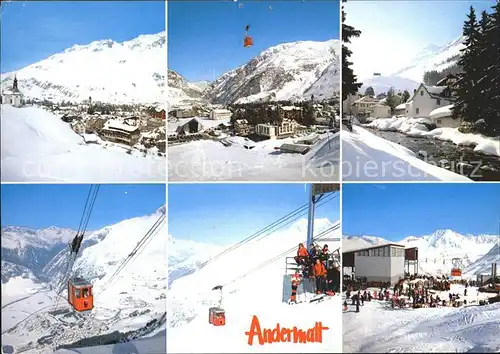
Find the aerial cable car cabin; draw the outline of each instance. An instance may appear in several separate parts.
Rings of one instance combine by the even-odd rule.
[[[220,295],[219,306],[217,307],[213,307],[209,308],[209,323],[215,326],[224,326],[226,322],[225,319],[225,311],[222,307],[222,300],[223,302],[222,293],[222,286],[218,285],[219,286],[215,286],[212,290],[220,290]]]
[[[68,297],[67,299],[69,303],[75,310],[80,312],[85,311],[92,310],[94,306],[92,284],[84,279],[82,278],[76,277],[68,280]]]
[[[245,48],[249,47],[253,45],[253,38],[247,34],[250,28],[250,25],[247,25],[245,28],[244,46]]]

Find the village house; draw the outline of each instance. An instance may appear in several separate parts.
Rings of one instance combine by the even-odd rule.
[[[80,135],[82,135],[86,133],[86,125],[84,121],[80,119],[75,119],[77,120],[74,120],[70,123],[71,125],[72,130],[76,133]]]
[[[2,100],[2,104],[9,104],[13,106],[14,107],[22,107],[24,104],[24,97],[20,90],[19,91],[17,78],[15,75],[13,82],[13,84],[12,89],[3,91],[1,96]]]
[[[196,116],[196,113],[194,109],[190,107],[189,108],[185,107],[187,108],[180,108],[174,109],[171,113],[172,116],[179,119],[186,118],[191,118]]]
[[[372,114],[373,110],[373,106],[379,104],[379,100],[375,98],[368,96],[364,96],[357,100],[353,102],[353,103],[350,110],[354,116],[362,118],[365,117],[370,117]]]
[[[166,113],[165,109],[157,107],[154,111],[152,115],[154,119],[155,118],[165,120],[166,118]]]
[[[225,109],[215,109],[211,111],[209,115],[209,118],[213,120],[221,120],[225,119],[228,120],[231,118],[232,114],[233,113],[229,110]]]
[[[441,107],[433,110],[429,115],[429,117],[434,124],[439,128],[447,127],[450,128],[458,128],[462,123],[461,119],[455,118],[452,117],[452,111],[453,105],[446,105],[448,106]]]
[[[289,119],[285,119],[279,124],[257,124],[255,128],[255,133],[258,135],[267,137],[270,139],[279,139],[283,138],[288,137],[294,134],[295,125],[293,121]]]
[[[411,98],[406,103],[406,116],[413,118],[428,118],[431,112],[436,109],[442,107],[452,104],[454,100],[448,86],[433,86],[422,84],[420,85]]]
[[[407,115],[406,114],[406,105],[405,103],[401,103],[395,107],[395,111],[394,112],[395,116],[399,117]]]
[[[134,145],[138,140],[140,136],[140,131],[138,126],[133,126],[129,125],[122,121],[115,119],[110,119],[105,123],[103,128],[100,130],[100,134],[107,140],[125,144],[130,145]]]
[[[87,133],[88,132],[95,133],[100,131],[102,128],[103,130],[106,120],[100,117],[90,117],[85,120]]]
[[[391,116],[391,107],[387,105],[378,103],[378,104],[373,105],[371,108],[371,112],[370,117],[377,118],[390,118]]]
[[[202,124],[197,118],[193,118],[187,122],[178,126],[176,129],[176,134],[179,136],[183,136],[183,135],[200,133],[203,129],[204,128]]]
[[[362,97],[363,96],[359,94],[355,94],[353,95],[348,95],[346,99],[342,103],[342,111],[344,115],[351,115],[353,114],[352,110],[353,106],[352,108],[353,103]]]
[[[293,120],[298,121],[298,122],[302,120],[302,109],[301,107],[291,106],[283,106],[278,108],[278,112],[279,114],[280,120]]]
[[[250,131],[250,127],[247,120],[245,119],[239,119],[234,122],[234,129],[237,135],[241,136],[245,136],[249,135]]]

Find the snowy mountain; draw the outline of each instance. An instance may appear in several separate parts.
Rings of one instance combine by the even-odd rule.
[[[169,286],[177,279],[187,274],[190,274],[200,267],[201,264],[207,260],[223,251],[226,248],[222,246],[181,239],[177,239],[170,235],[169,234],[168,243],[168,276]]]
[[[4,268],[2,265],[2,279],[7,281],[10,276],[18,276],[26,271],[21,269],[27,269],[36,276],[44,280],[44,275],[43,268],[62,250],[67,248],[68,243],[74,236],[76,232],[73,230],[65,228],[60,228],[53,226],[45,229],[37,230],[21,227],[8,226],[3,228],[1,232],[2,244],[2,249],[1,253],[2,261],[21,267],[9,268],[4,274]]]
[[[493,263],[497,263],[497,268],[500,264],[500,239],[491,250],[486,254],[482,257],[477,260],[473,263],[469,265],[464,269],[464,273],[469,274],[479,274],[486,273],[491,274],[491,266]]]
[[[429,235],[417,236],[409,236],[395,243],[408,247],[418,247],[419,251],[419,272],[434,275],[448,274],[453,266],[453,258],[460,258],[462,263],[461,267],[465,267],[464,272],[473,273],[475,268],[480,268],[482,258],[485,262],[490,260],[492,255],[489,251],[493,252],[499,241],[500,235],[463,235],[451,230],[448,229],[444,230],[438,230]],[[360,248],[369,247],[392,242],[379,237],[367,236],[344,236],[343,241],[343,251]],[[480,262],[475,266],[471,266],[475,262]]]
[[[191,104],[199,102],[206,102],[202,97],[203,85],[199,83],[188,83],[185,78],[173,70],[168,69],[168,102],[169,106],[179,106],[187,104]]]
[[[409,79],[418,82],[422,82],[424,73],[433,70],[441,71],[449,67],[457,62],[460,51],[464,46],[463,42],[465,37],[460,37],[443,46],[429,45],[425,48],[412,59],[410,65],[400,69],[393,73],[391,76],[399,77]]]
[[[257,316],[264,328],[275,328],[277,322],[285,328],[296,326],[307,329],[314,326],[315,321],[322,321],[324,326],[332,328],[330,334],[323,337],[323,342],[301,347],[304,352],[329,352],[341,350],[341,336],[340,327],[333,325],[341,320],[340,297],[336,296],[322,303],[314,304],[305,303],[292,306],[282,302],[286,257],[295,256],[298,243],[305,242],[307,231],[307,220],[303,219],[291,225],[288,229],[278,230],[270,235],[247,242],[208,263],[191,274],[176,279],[171,285],[168,297],[168,327],[169,336],[167,352],[187,353],[200,352],[221,352],[220,343],[224,343],[224,352],[239,352],[248,351],[247,339],[243,335],[248,330],[253,316]],[[331,229],[334,224],[326,219],[315,219],[315,229],[316,241],[321,244],[328,243],[330,250],[340,247],[340,242],[333,242],[326,239],[340,236],[339,228],[318,238],[323,231]],[[226,327],[212,327],[207,320],[209,307],[218,305],[220,292],[212,290],[215,285],[222,285],[223,307],[226,313]],[[297,352],[296,345],[288,343],[275,343],[269,346],[253,346],[251,352]],[[192,333],[204,334],[199,340],[192,340]]]
[[[155,34],[141,35],[134,39],[120,43],[108,39],[93,42],[87,45],[76,45],[39,62],[30,65],[14,72],[2,74],[0,83],[2,90],[10,88],[16,75],[20,90],[28,97],[56,101],[67,101],[80,102],[91,97],[93,101],[130,104],[135,103],[153,104],[164,102],[163,96],[165,88],[166,54],[166,32]]]
[[[335,92],[339,90],[340,80],[339,60],[340,44],[339,40],[329,40],[324,42],[304,41],[281,44],[267,49],[246,64],[224,74],[206,88],[203,96],[211,102],[223,104],[253,102],[257,101],[294,100],[310,99],[311,94],[318,98],[331,98]]]
[[[44,290],[21,289],[19,281],[6,283],[5,288],[10,288],[10,298],[14,297],[13,292],[18,288],[19,294],[32,294],[24,298],[18,295],[18,299],[2,310],[2,321],[9,331],[2,334],[2,344],[14,345],[17,351],[31,350],[39,352],[64,346],[88,346],[99,343],[104,344],[156,334],[165,329],[166,317],[166,293],[167,287],[165,222],[161,225],[148,241],[129,259],[130,254],[165,211],[165,205],[150,215],[124,220],[118,223],[90,233],[86,236],[81,252],[74,265],[71,276],[80,276],[93,283],[94,307],[91,313],[81,313],[73,311],[66,302],[66,289],[57,297],[55,284],[59,282],[66,283],[64,277],[69,253],[67,249],[60,251],[45,269],[50,276],[50,285],[45,286]],[[123,268],[111,282],[111,277],[123,264]]]
[[[29,268],[16,264],[6,261],[2,259],[1,264],[1,279],[2,283],[7,283],[11,279],[16,277],[20,277],[24,279],[30,279],[34,281],[38,281],[38,279]]]
[[[363,79],[363,83],[359,91],[362,93],[370,86],[374,89],[376,95],[387,92],[392,86],[397,94],[399,92],[404,92],[406,89],[411,95],[414,89],[418,88],[420,81],[415,81],[410,79],[394,76],[372,76],[374,77],[364,80]]]

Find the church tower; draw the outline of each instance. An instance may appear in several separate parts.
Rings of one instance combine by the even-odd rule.
[[[15,76],[13,83],[13,91],[15,92],[19,91],[18,86],[17,76]]]

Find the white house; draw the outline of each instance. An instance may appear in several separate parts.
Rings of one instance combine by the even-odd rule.
[[[76,119],[78,120],[74,120],[71,124],[71,127],[76,134],[82,135],[86,133],[86,125],[84,121],[80,119]]]
[[[405,103],[401,103],[395,107],[395,112],[394,112],[396,116],[405,116],[406,114],[406,105]]]
[[[390,106],[382,104],[377,104],[371,107],[372,114],[371,112],[371,117],[376,118],[390,118],[391,116],[391,110]]]
[[[446,94],[448,87],[446,86],[432,86],[421,84],[420,85],[411,98],[406,104],[407,116],[413,118],[428,118],[431,112],[436,109],[442,107],[452,104],[453,98]]]
[[[452,118],[452,111],[453,105],[446,105],[448,106],[441,107],[434,110],[429,114],[429,117],[434,124],[439,128],[445,127],[452,128],[458,128],[461,124],[461,119],[456,118],[456,119]]]
[[[210,112],[209,117],[210,119],[215,120],[230,119],[232,115],[232,112],[226,109],[215,109]]]
[[[292,120],[284,120],[279,124],[260,124],[256,125],[255,129],[255,133],[262,136],[265,136],[271,139],[275,139],[280,138],[294,134],[294,128],[295,126]]]
[[[10,90],[6,90],[2,92],[2,103],[5,104],[9,104],[15,107],[21,107],[24,103],[24,98],[18,87],[18,84],[17,77],[15,77],[13,83],[12,89]]]
[[[362,97],[360,94],[356,94],[354,95],[348,95],[346,99],[342,103],[342,110],[343,114],[348,115],[353,114],[352,109],[352,107],[353,103]]]
[[[352,114],[353,114],[358,117],[367,117],[372,116],[372,110],[373,106],[379,104],[379,100],[375,98],[369,96],[365,96],[353,102],[351,109]]]

